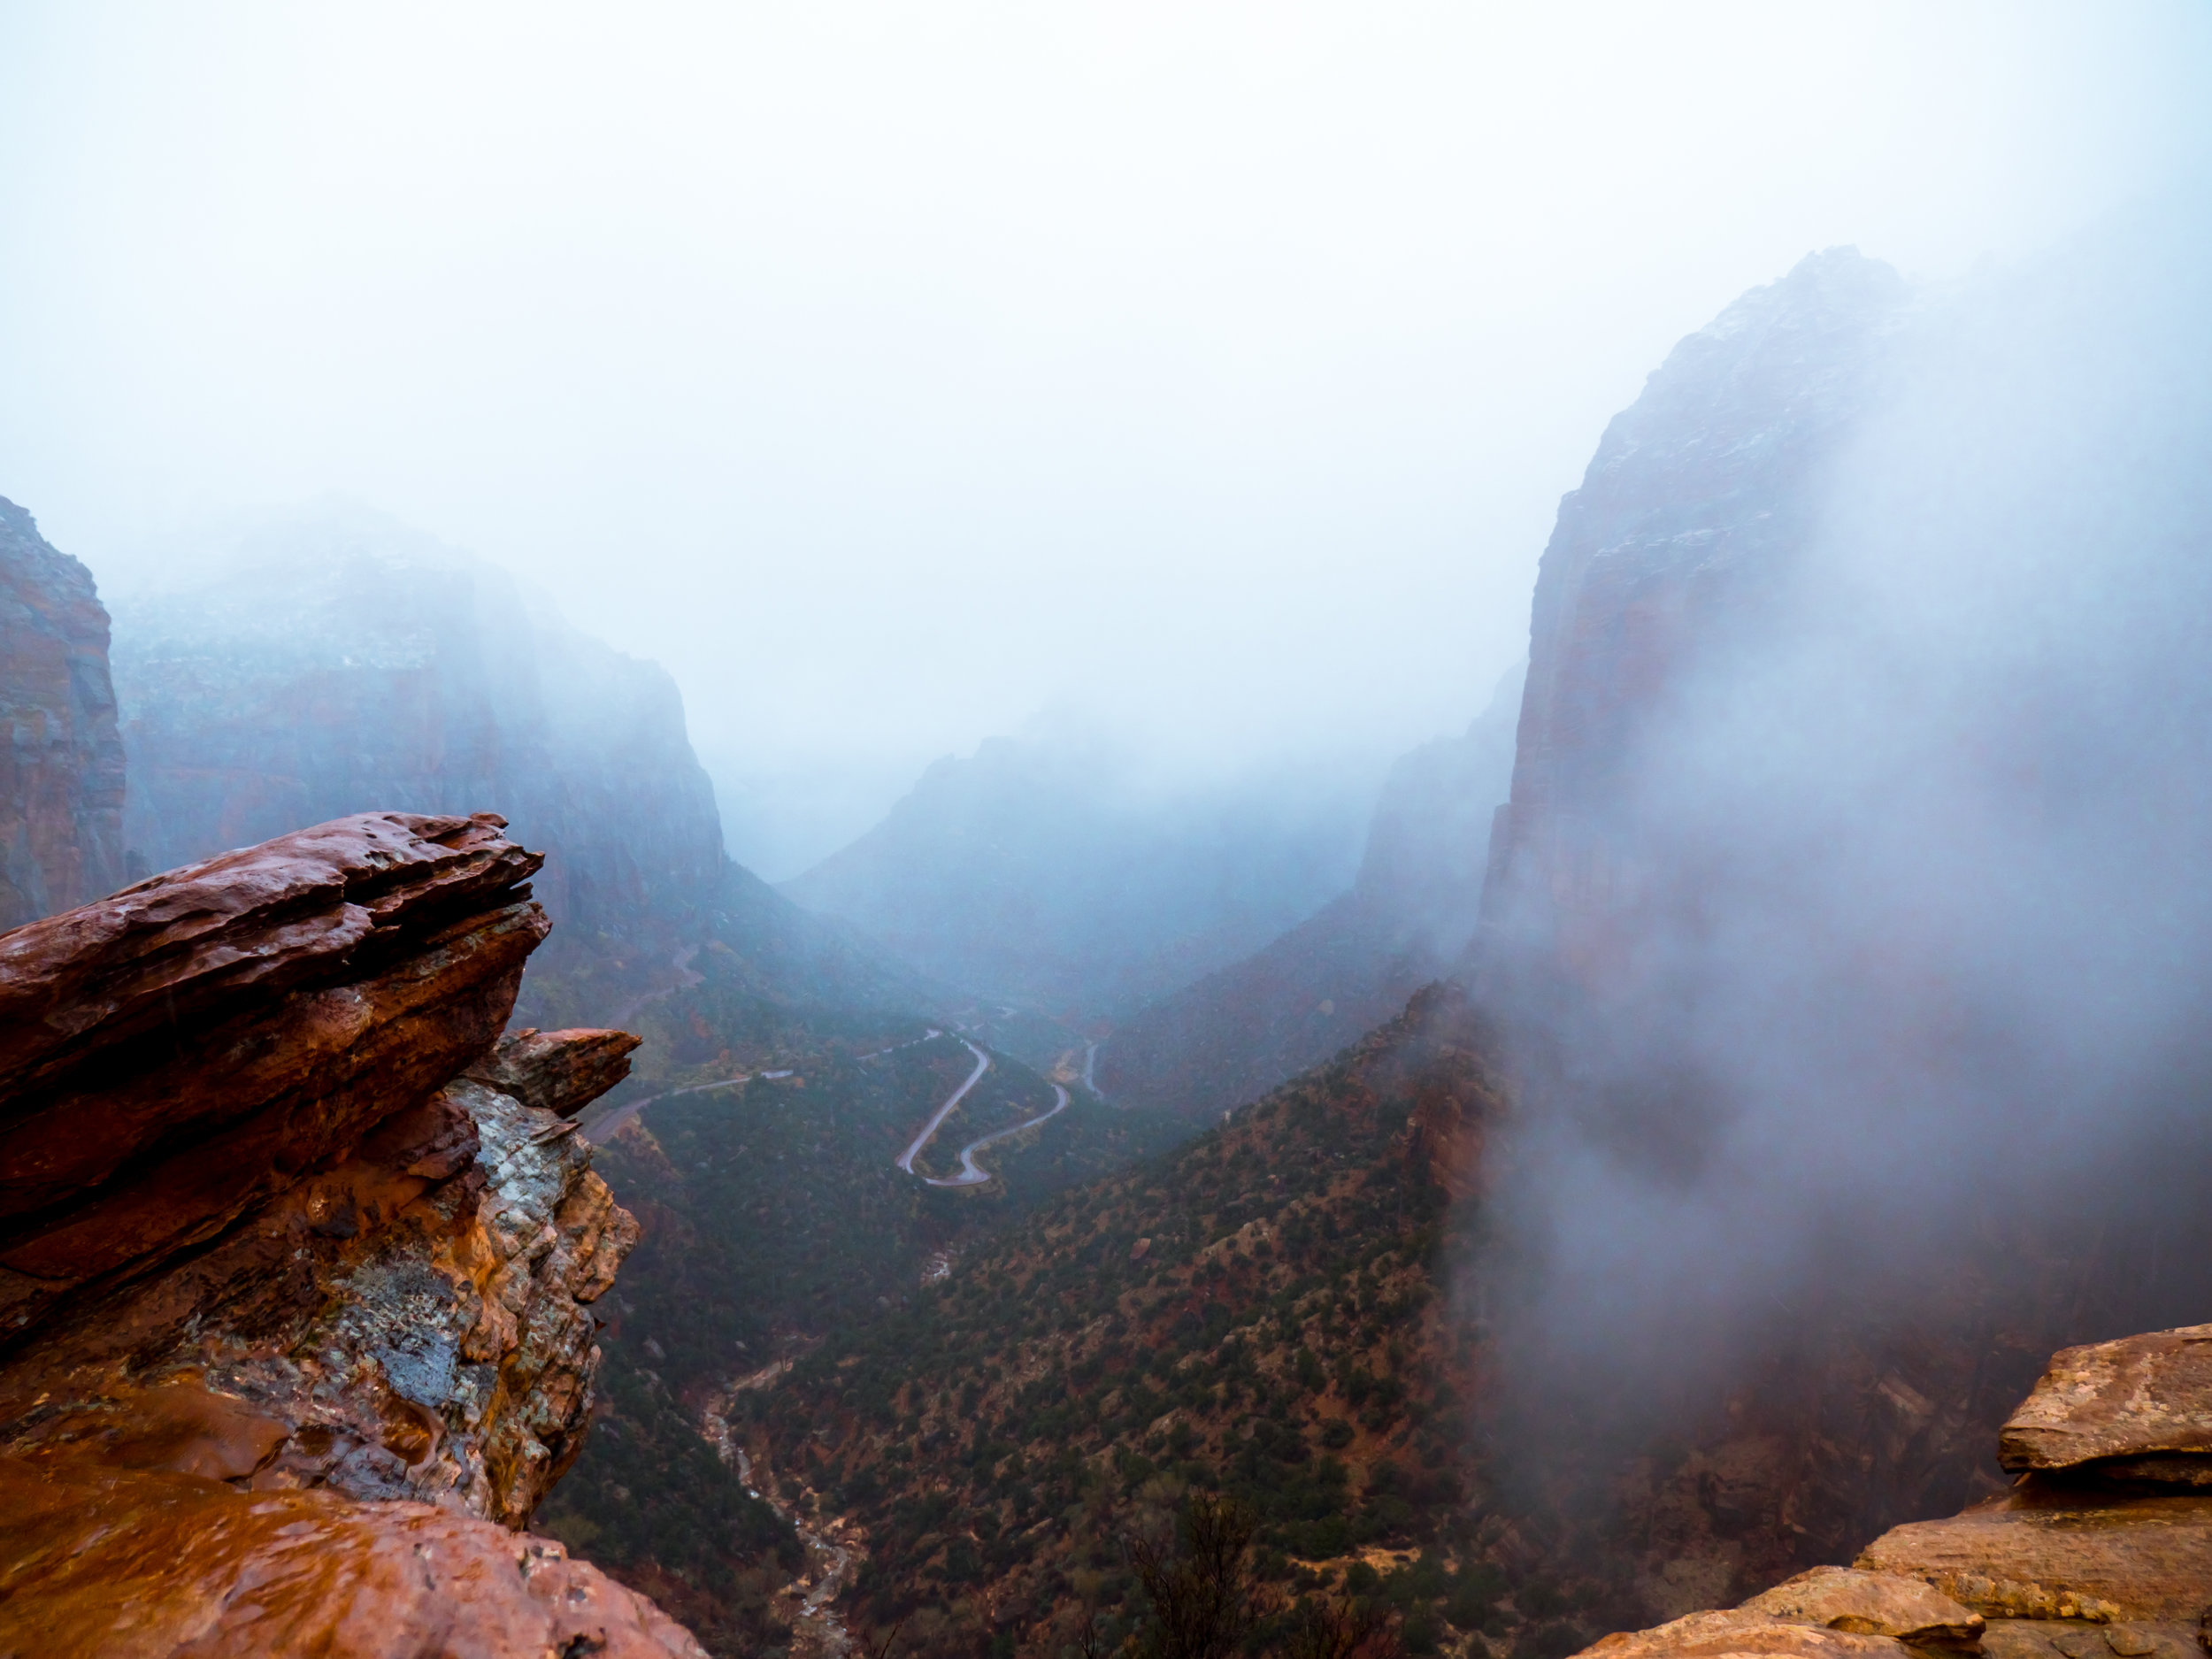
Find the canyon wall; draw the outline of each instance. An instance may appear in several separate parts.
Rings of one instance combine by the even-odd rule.
[[[1580,488],[1565,497],[1539,569],[1509,800],[1496,810],[1484,904],[1491,962],[1503,960],[1509,938],[1520,946],[1515,965],[1594,985],[1632,970],[1650,859],[1631,820],[1640,750],[1701,665],[1730,651],[1739,633],[1772,619],[1772,597],[1822,527],[1833,468],[1883,389],[1886,346],[1909,303],[1906,285],[1889,266],[1844,248],[1809,257],[1780,282],[1752,291],[1677,346],[1634,403],[1609,424]]]
[[[85,566],[45,542],[29,512],[0,497],[0,715],[6,734],[0,745],[0,931],[82,902],[119,884],[123,879],[124,761],[108,664],[109,620]]]
[[[1847,250],[1816,255],[1682,342],[1605,434],[1543,557],[1510,803],[1499,815],[1468,979],[1509,1033],[1520,1110],[1502,1148],[1496,1242],[1460,1286],[1495,1342],[1501,1439],[1562,1509],[1601,1515],[1653,1559],[1644,1600],[1655,1613],[1709,1604],[1998,1489],[1994,1430],[2052,1348],[2197,1319],[2212,1291],[2212,1240],[2193,1194],[2212,1173],[2212,1048],[2203,1037],[2212,995],[2212,679],[2192,624],[2211,601],[2212,396],[2177,365],[2212,351],[2201,216],[2143,213],[2016,267],[1922,289]],[[1687,1443],[1700,1494],[1661,1477]]]
[[[125,836],[149,868],[161,869],[346,813],[373,810],[447,812],[492,802],[551,857],[541,895],[570,949],[594,937],[613,952],[661,950],[667,930],[710,905],[724,862],[711,787],[688,746],[680,692],[658,665],[627,657],[569,626],[495,567],[370,516],[338,514],[288,526],[246,542],[224,572],[117,603],[115,672],[130,780]]]
[[[0,936],[0,1645],[20,1651],[697,1654],[689,1638],[644,1601],[520,1529],[581,1445],[599,1357],[592,1311],[638,1232],[592,1170],[573,1116],[624,1074],[635,1040],[618,1032],[503,1033],[526,960],[549,927],[528,885],[543,861],[504,836],[496,817],[367,813],[177,870]]]

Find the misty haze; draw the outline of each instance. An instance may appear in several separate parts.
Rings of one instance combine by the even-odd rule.
[[[2200,1659],[2212,1643],[2212,15],[2199,5],[975,7],[165,7],[104,0],[0,15],[0,1655],[737,1655],[807,1659]]]

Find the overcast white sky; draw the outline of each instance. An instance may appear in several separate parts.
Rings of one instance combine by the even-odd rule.
[[[1525,637],[1527,593],[1556,499],[1671,342],[1813,248],[1849,242],[1924,276],[2033,248],[2201,160],[2212,127],[2212,6],[2174,3],[1741,4],[0,4],[0,488],[113,583],[186,526],[334,491],[380,507],[536,580],[582,624],[676,672],[701,749],[727,786],[803,773],[886,799],[921,763],[1070,700],[1150,741],[1217,757],[1348,747],[1388,751],[1465,722]]]

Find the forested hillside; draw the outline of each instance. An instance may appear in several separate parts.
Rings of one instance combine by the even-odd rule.
[[[1094,1609],[1111,1633],[1135,1612],[1122,1538],[1161,1521],[1190,1490],[1216,1490],[1246,1500],[1260,1515],[1263,1574],[1289,1596],[1333,1586],[1385,1593],[1405,1611],[1409,1645],[1428,1652],[1459,1631],[1546,1624],[1566,1608],[1558,1586],[1500,1565],[1497,1530],[1469,1500],[1483,1488],[1484,1470],[1465,1431],[1480,1359],[1474,1332],[1446,1308],[1444,1268],[1479,1236],[1485,1205],[1458,1180],[1501,1112],[1491,1033],[1456,994],[1438,987],[1385,1029],[1187,1147],[1064,1194],[1016,1231],[967,1256],[941,1286],[895,1317],[826,1343],[773,1389],[743,1395],[738,1425],[760,1461],[864,1527],[871,1557],[859,1586],[859,1619],[878,1640],[895,1626],[918,1653],[1053,1649]],[[1531,1652],[1578,1646],[1564,1631],[1536,1640]]]

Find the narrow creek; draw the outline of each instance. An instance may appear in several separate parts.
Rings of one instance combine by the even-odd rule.
[[[834,1517],[818,1525],[812,1518],[814,1495],[802,1487],[802,1502],[787,1500],[772,1471],[757,1475],[750,1455],[732,1432],[726,1413],[730,1397],[749,1387],[764,1386],[790,1366],[786,1360],[740,1380],[702,1414],[704,1433],[726,1465],[733,1471],[751,1494],[757,1496],[794,1528],[805,1551],[808,1565],[784,1592],[799,1602],[792,1619],[792,1659],[847,1659],[852,1649],[851,1637],[833,1603],[857,1569],[864,1553],[844,1517]]]

